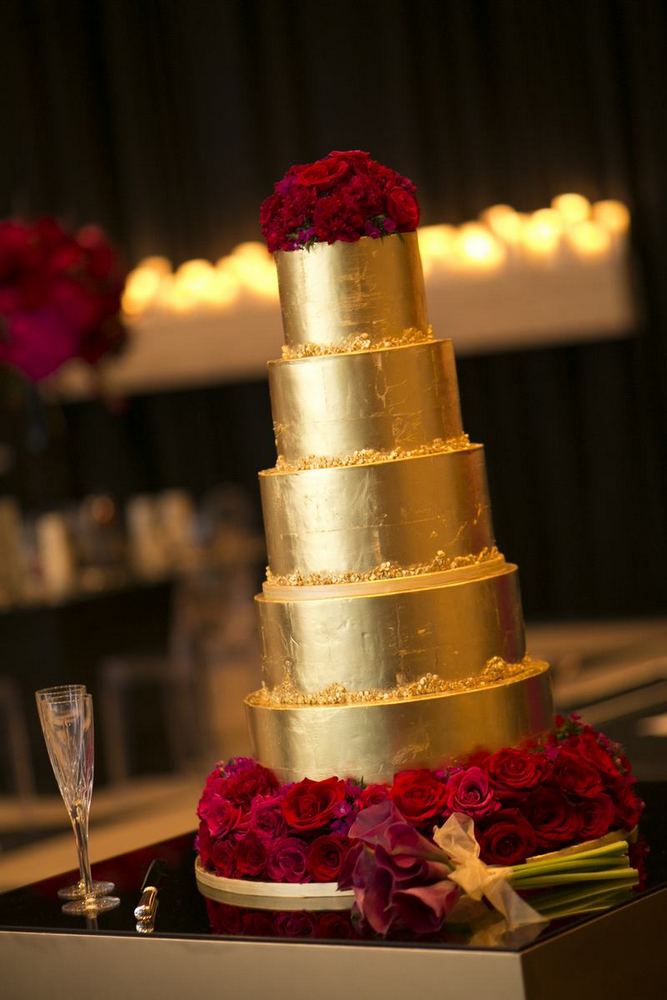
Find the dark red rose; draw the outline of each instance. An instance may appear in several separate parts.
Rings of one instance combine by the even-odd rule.
[[[237,935],[241,933],[241,920],[243,911],[238,907],[220,903],[206,898],[205,903],[210,926],[213,934],[218,934]]]
[[[269,879],[273,881],[297,883],[311,881],[307,872],[306,854],[307,844],[295,837],[284,837],[269,845],[269,855],[266,868]]]
[[[331,911],[319,914],[316,919],[316,924],[315,937],[332,940],[345,939],[349,939],[355,936],[351,919],[349,915],[344,913]]]
[[[256,877],[264,872],[267,860],[267,845],[256,833],[250,831],[243,836],[236,845],[235,858],[235,863],[238,874]]]
[[[435,778],[432,772],[426,769],[413,769],[401,772],[395,776],[391,790],[391,797],[396,807],[407,821],[416,825],[422,825],[442,813],[446,806],[447,791],[445,786]]]
[[[349,842],[345,837],[334,835],[324,835],[315,839],[308,848],[307,863],[308,870],[314,882],[332,882],[337,880],[349,849]]]
[[[337,194],[333,194],[319,200],[314,208],[313,217],[313,225],[318,239],[324,242],[332,243],[336,241],[351,242],[358,238],[358,231],[363,225],[363,216],[355,204],[344,200]]]
[[[213,843],[211,851],[211,863],[215,873],[220,876],[230,878],[236,876],[235,855],[236,845],[233,839],[220,838]]]
[[[486,762],[489,776],[492,786],[501,792],[510,792],[514,793],[535,787],[541,780],[545,772],[545,755],[520,749],[509,749],[501,750],[491,755]]]
[[[226,778],[225,785],[225,795],[231,802],[245,810],[249,809],[254,798],[259,795],[268,795],[276,791],[278,787],[278,782],[273,772],[259,764],[255,763],[251,766],[245,767]]]
[[[339,808],[345,797],[345,783],[335,777],[320,781],[313,781],[307,778],[289,788],[282,801],[282,813],[289,827],[300,832],[316,831],[323,828],[338,814]]]
[[[587,763],[597,769],[602,776],[605,783],[612,783],[619,778],[619,770],[611,756],[599,743],[596,734],[589,732],[583,732],[567,743],[574,753]]]
[[[282,937],[290,937],[294,938],[313,937],[315,926],[315,916],[305,911],[291,911],[278,913],[275,919],[275,935]]]
[[[579,833],[581,824],[577,810],[570,803],[556,786],[546,784],[540,786],[532,792],[525,806],[525,813],[537,836],[539,846],[550,848],[554,845],[565,845],[575,840]]]
[[[482,823],[476,832],[480,845],[480,856],[487,864],[511,866],[522,863],[536,852],[537,842],[535,831],[518,809],[510,808],[498,812]]]
[[[274,839],[285,835],[287,831],[287,826],[282,812],[280,796],[259,796],[254,799],[251,808],[249,819],[249,826],[258,833],[270,839]]]
[[[488,774],[478,767],[470,767],[451,776],[447,783],[447,809],[451,812],[461,812],[472,817],[478,818],[500,809],[500,804],[489,785]]]
[[[581,825],[579,836],[582,840],[596,839],[603,836],[612,829],[615,815],[615,809],[614,804],[610,796],[605,793],[597,797],[584,799],[577,807]]]
[[[211,860],[211,853],[213,844],[213,840],[211,836],[206,823],[202,821],[199,826],[197,835],[195,839],[195,849],[199,854],[201,865],[206,869],[210,868]]]
[[[214,837],[226,836],[233,830],[238,828],[242,822],[242,815],[240,810],[225,798],[216,794],[202,798],[199,807],[199,815],[207,824],[210,834]]]
[[[358,799],[358,807],[360,810],[386,800],[390,797],[391,791],[389,786],[384,784],[370,784],[363,789]]]
[[[632,780],[625,779],[618,782],[612,789],[612,793],[616,808],[614,825],[625,830],[631,830],[637,825],[644,808],[644,804],[634,790]]]
[[[269,912],[263,912],[260,910],[250,909],[241,912],[241,923],[240,932],[247,936],[255,936],[272,937],[275,931],[273,915]]]
[[[386,213],[395,220],[400,230],[409,231],[417,228],[419,221],[419,208],[416,199],[408,192],[400,187],[394,187],[386,194]]]
[[[349,170],[347,160],[340,156],[335,158],[327,157],[302,167],[297,171],[296,175],[298,182],[301,186],[322,189],[331,187],[335,182],[347,174]]]
[[[602,791],[602,783],[599,771],[574,753],[562,748],[560,748],[552,769],[552,778],[566,795],[584,798],[599,796]]]

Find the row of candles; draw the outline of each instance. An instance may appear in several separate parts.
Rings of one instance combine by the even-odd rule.
[[[556,196],[549,207],[530,213],[519,212],[508,205],[494,205],[483,212],[477,221],[455,226],[444,224],[420,227],[419,242],[426,277],[435,272],[452,277],[495,273],[512,266],[555,266],[599,261],[618,253],[624,242],[630,225],[630,211],[621,201],[608,199],[592,203],[581,194],[567,193]],[[123,297],[123,309],[129,321],[150,313],[185,313],[204,310],[217,311],[228,309],[245,297],[274,304],[279,297],[274,263],[262,243],[245,241],[215,263],[203,259],[187,260],[174,271],[169,259],[159,256],[146,257],[128,276]]]

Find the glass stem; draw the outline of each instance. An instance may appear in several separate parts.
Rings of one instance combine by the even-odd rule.
[[[85,897],[92,896],[92,879],[88,851],[88,826],[86,810],[82,809],[81,805],[77,804],[73,808],[70,815],[75,837],[81,881],[84,886]]]

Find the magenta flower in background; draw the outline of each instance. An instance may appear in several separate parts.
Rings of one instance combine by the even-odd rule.
[[[20,371],[30,380],[39,381],[52,374],[73,356],[94,364],[105,354],[119,350],[125,343],[127,335],[120,321],[120,311],[124,274],[117,254],[99,227],[87,226],[75,233],[67,233],[56,220],[47,218],[31,223],[12,221],[0,222],[0,362]]]

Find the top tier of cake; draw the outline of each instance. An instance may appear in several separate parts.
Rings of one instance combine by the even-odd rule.
[[[429,337],[423,277],[416,232],[408,232],[381,239],[363,238],[354,243],[316,244],[308,251],[280,252],[275,255],[277,266],[283,324],[286,346],[297,355],[322,348],[329,350],[354,350],[358,344],[365,347],[381,346]]]

